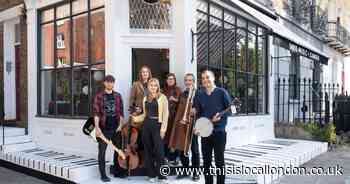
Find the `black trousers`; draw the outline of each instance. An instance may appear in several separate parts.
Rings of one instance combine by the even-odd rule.
[[[201,140],[204,166],[205,178],[205,184],[213,184],[213,173],[214,175],[216,170],[217,180],[217,184],[224,184],[225,182],[225,176],[224,169],[225,165],[224,154],[226,143],[226,132],[222,131],[216,131],[218,132],[213,132],[209,137],[203,138]],[[214,150],[215,163],[216,169],[212,169],[212,173],[211,171],[210,173],[210,168],[212,167],[211,162],[212,164],[212,153]],[[219,173],[218,169],[222,169]]]
[[[108,145],[102,140],[99,138],[97,138],[98,144],[98,159],[99,169],[101,176],[106,176],[106,167],[105,156],[106,150]],[[118,145],[120,145],[120,141],[115,130],[102,130],[102,132],[106,138],[112,140],[113,144],[117,146]],[[114,166],[112,167],[114,168],[112,172],[116,175],[121,174],[126,174],[126,170],[122,169],[119,165],[118,160],[118,153],[116,152],[114,152],[113,161]]]
[[[191,148],[191,166],[195,168],[199,168],[200,164],[199,146],[198,143],[198,137],[197,135],[193,135],[192,139]],[[181,152],[180,158],[182,163],[183,167],[189,167],[189,160],[190,160],[188,156],[186,156],[184,152]],[[198,175],[200,173],[193,173]]]
[[[160,136],[160,130],[161,124],[156,120],[150,119],[146,119],[144,122],[142,134],[142,139],[144,146],[144,153],[145,165],[147,176],[151,178],[155,178],[157,175],[159,179],[165,179],[165,177],[161,176],[160,173],[160,167],[165,164],[164,157],[164,146],[163,141]]]

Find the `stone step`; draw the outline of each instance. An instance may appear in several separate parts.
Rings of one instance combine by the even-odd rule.
[[[4,131],[4,136],[6,137],[21,136],[25,135],[25,128],[9,127],[1,127],[0,125],[0,137],[3,137],[3,133]]]

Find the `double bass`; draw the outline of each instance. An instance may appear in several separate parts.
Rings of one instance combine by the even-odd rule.
[[[174,124],[171,131],[169,143],[169,148],[178,150],[183,151],[185,155],[188,155],[189,150],[192,142],[194,121],[195,117],[191,116],[191,112],[193,101],[195,94],[196,90],[194,88],[190,88],[187,97],[183,94],[181,95],[179,104],[178,109],[176,113]]]
[[[140,163],[140,159],[138,155],[137,148],[137,140],[139,135],[138,132],[137,128],[131,126],[132,122],[131,123],[131,118],[129,118],[129,121],[123,125],[120,131],[122,149],[124,150],[126,159],[121,158],[123,157],[118,157],[118,162],[121,168],[126,169],[130,176],[130,172],[138,167]]]

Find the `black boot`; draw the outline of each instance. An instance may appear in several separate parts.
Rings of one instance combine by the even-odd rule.
[[[112,180],[110,178],[105,175],[103,176],[101,176],[101,181],[106,182],[110,182]]]

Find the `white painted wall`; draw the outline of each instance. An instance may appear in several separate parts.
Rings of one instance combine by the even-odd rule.
[[[349,92],[347,93],[350,94],[350,71],[349,73],[350,69],[350,56],[348,56],[344,58],[344,63],[345,79],[345,91]]]
[[[19,19],[17,18],[13,18],[15,19],[6,20],[3,22],[4,26],[4,57],[3,61],[5,62],[3,63],[4,69],[4,94],[5,116],[5,120],[8,119],[15,119],[16,117],[16,78],[15,73],[16,75],[15,67],[16,69],[15,60],[15,24],[19,23]],[[11,64],[11,72],[7,72],[6,67],[7,69],[7,63],[10,62]]]

